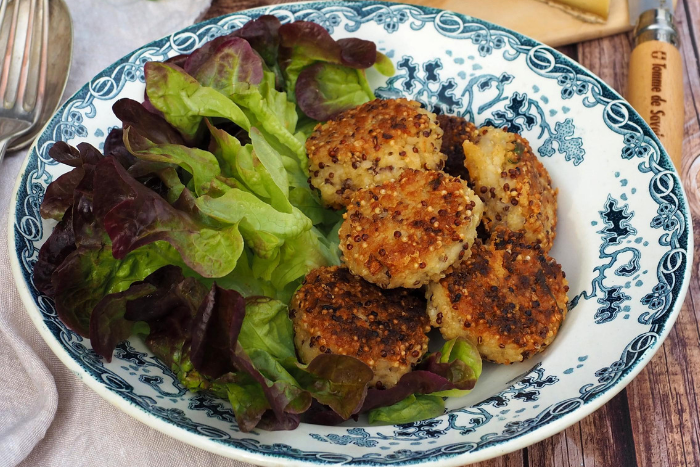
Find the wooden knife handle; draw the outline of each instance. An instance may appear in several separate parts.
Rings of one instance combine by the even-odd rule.
[[[631,54],[628,79],[627,99],[651,127],[663,144],[679,174],[682,166],[682,146],[684,127],[683,68],[679,50],[671,43],[659,41],[645,41],[636,46]]]

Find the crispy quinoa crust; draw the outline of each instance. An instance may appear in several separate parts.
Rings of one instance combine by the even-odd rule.
[[[428,349],[428,338],[426,334],[430,329],[424,298],[412,291],[401,289],[385,291],[350,273],[346,268],[338,267],[313,269],[306,277],[302,286],[296,293],[290,305],[290,312],[295,332],[295,345],[302,361],[307,364],[320,353],[333,353],[356,357],[371,367],[375,374],[370,384],[379,387],[391,387],[418,362]]]
[[[478,135],[473,141],[465,141],[463,145],[465,156],[465,166],[468,170],[475,191],[485,204],[484,217],[483,221],[487,231],[492,232],[498,227],[505,227],[510,230],[524,232],[524,241],[539,245],[545,252],[550,250],[555,237],[557,201],[557,190],[553,189],[550,176],[542,164],[533,153],[528,141],[517,134],[491,127],[483,127],[478,130]]]
[[[488,245],[475,241],[470,258],[439,282],[430,284],[426,294],[429,300],[428,311],[433,326],[439,327],[444,338],[448,340],[458,337],[464,337],[476,343],[482,357],[496,363],[507,364],[524,360],[545,349],[554,339],[566,315],[568,285],[560,265],[545,253],[524,241],[523,234],[498,229]]]
[[[445,172],[451,175],[460,177],[470,183],[469,174],[464,164],[465,158],[463,143],[466,141],[474,141],[478,134],[478,130],[472,122],[468,122],[466,118],[448,115],[438,115],[437,118],[438,123],[443,132],[441,151],[447,157],[444,169]]]
[[[311,136],[307,139],[306,148],[309,159],[310,185],[319,192],[325,206],[338,209],[347,205],[353,193],[359,189],[376,185],[398,177],[401,171],[406,168],[432,170],[442,170],[446,156],[440,153],[442,133],[434,114],[421,108],[418,102],[401,99],[381,100],[377,99],[341,113],[326,123],[317,125]]]
[[[375,187],[358,190],[353,197],[339,232],[340,246],[344,262],[352,272],[375,284],[385,288],[403,287],[414,288],[420,287],[432,280],[438,280],[450,266],[468,256],[482,213],[482,203],[464,181],[437,171],[405,170],[397,181],[391,181]]]

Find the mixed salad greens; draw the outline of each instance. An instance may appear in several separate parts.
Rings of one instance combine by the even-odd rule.
[[[35,287],[53,299],[59,317],[71,330],[90,339],[94,351],[109,361],[116,346],[133,334],[143,335],[146,345],[175,372],[180,382],[191,391],[208,391],[230,401],[241,429],[292,429],[303,421],[334,424],[367,411],[371,423],[402,423],[443,414],[445,396],[459,396],[473,387],[481,371],[481,359],[472,345],[462,340],[448,341],[440,352],[430,354],[392,389],[367,388],[373,370],[353,357],[322,353],[306,366],[297,361],[287,304],[306,273],[315,268],[339,264],[337,232],[342,213],[324,209],[309,185],[304,143],[316,123],[375,98],[364,74],[371,67],[388,76],[394,72],[391,63],[371,42],[358,39],[334,40],[321,26],[304,21],[282,25],[274,16],[262,16],[227,36],[214,39],[192,53],[145,65],[146,91],[144,104],[124,98],[112,106],[123,127],[110,132],[102,153],[85,142],[74,148],[57,141],[48,153],[54,160],[74,168],[50,184],[41,207],[42,217],[59,222],[41,249],[34,270]]]

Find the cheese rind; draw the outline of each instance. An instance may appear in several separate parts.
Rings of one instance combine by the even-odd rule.
[[[610,5],[610,0],[537,0],[560,9],[584,21],[595,23],[604,23],[607,21]]]

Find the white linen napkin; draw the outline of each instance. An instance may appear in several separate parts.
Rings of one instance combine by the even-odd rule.
[[[0,168],[0,391],[0,467],[83,466],[216,466],[243,467],[244,464],[217,456],[177,441],[140,423],[113,407],[93,392],[65,367],[45,344],[32,324],[18,295],[10,271],[8,252],[7,218],[10,196],[26,151],[8,155]],[[209,0],[66,0],[73,18],[74,32],[73,62],[65,96],[69,96],[96,73],[125,54],[150,41],[166,35],[194,22],[209,5]]]

